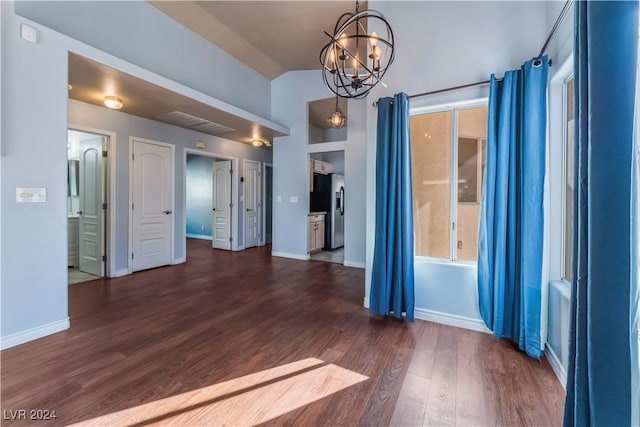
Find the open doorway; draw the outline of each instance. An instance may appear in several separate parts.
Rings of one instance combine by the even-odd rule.
[[[186,234],[186,239],[210,240],[213,249],[232,250],[234,246],[234,225],[233,181],[232,177],[236,160],[220,157],[212,153],[202,153],[186,152],[185,178],[186,194],[185,200]]]
[[[309,253],[312,260],[344,264],[345,209],[348,209],[348,203],[345,203],[345,161],[344,150],[336,151],[317,153],[311,153],[309,161],[310,168],[309,181],[310,188],[309,205],[309,231],[308,235]]]
[[[108,219],[108,206],[107,202],[108,188],[108,151],[110,135],[72,128],[68,132],[68,178],[67,183],[68,279],[69,285],[105,277],[107,271]]]

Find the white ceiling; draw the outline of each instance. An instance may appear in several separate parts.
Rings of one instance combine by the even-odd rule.
[[[332,33],[338,17],[344,13],[355,11],[355,1],[340,1],[336,0],[314,1],[149,1],[158,9],[270,79],[274,79],[287,71],[315,69],[320,69],[319,52],[329,39],[323,32]],[[361,1],[360,10],[366,9],[367,3]]]

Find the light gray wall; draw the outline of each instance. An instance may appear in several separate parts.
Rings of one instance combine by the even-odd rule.
[[[292,71],[284,74],[272,82],[272,119],[290,128],[290,136],[277,138],[274,144],[274,175],[273,252],[306,259],[308,250],[307,236],[308,231],[309,181],[309,153],[313,152],[345,150],[345,199],[350,201],[345,217],[345,264],[364,267],[365,247],[365,154],[365,101],[349,101],[348,134],[346,141],[308,145],[309,125],[307,114],[307,102],[326,98],[330,94],[323,84],[320,71]],[[290,203],[291,196],[298,198],[298,203]],[[281,202],[277,201],[280,196]]]
[[[272,162],[272,153],[265,149],[224,139],[190,130],[73,100],[69,100],[69,123],[115,132],[117,141],[116,156],[116,245],[117,250],[116,269],[125,269],[128,264],[128,215],[129,179],[128,175],[129,165],[129,137],[137,137],[176,145],[175,168],[175,206],[176,210],[175,221],[176,250],[175,259],[185,258],[183,243],[185,236],[185,213],[182,208],[185,203],[185,193],[184,148],[195,148],[195,141],[204,141],[207,146],[206,151],[227,157],[237,158],[240,166],[244,158],[261,162]],[[242,194],[242,187],[239,173],[235,173],[233,185],[238,187],[240,197]],[[243,225],[243,205],[239,203],[239,215],[238,220],[239,232]],[[238,238],[241,242],[242,234],[240,231]]]
[[[167,16],[145,1],[21,1],[16,4],[16,13],[87,44],[199,91],[269,119],[270,109],[270,83],[268,79],[222,50]]]
[[[378,85],[367,99],[367,155],[366,159],[367,177],[367,262],[365,303],[368,303],[374,243],[375,213],[375,177],[376,111],[371,102],[382,96],[390,96],[401,91],[414,94],[488,79],[492,72],[500,76],[506,71],[520,67],[524,61],[536,55],[545,40],[545,5],[541,2],[519,2],[515,1],[491,2],[409,2],[369,1],[369,7],[378,10],[385,15],[394,30],[396,45],[396,59],[384,78],[387,88]],[[423,316],[437,315],[452,321],[464,320],[479,326],[481,322],[478,308],[477,289],[477,267],[467,265],[435,262],[417,258],[415,268],[415,297],[416,315]],[[487,86],[410,100],[412,108],[487,97]],[[380,33],[377,28],[370,28]]]
[[[67,104],[68,52],[73,51],[153,82],[163,82],[169,89],[184,93],[186,85],[210,80],[210,92],[235,104],[268,116],[270,85],[232,58],[218,53],[208,54],[209,45],[198,42],[149,5],[122,3],[113,6],[100,4],[93,12],[89,2],[75,5],[40,4],[48,13],[66,22],[65,32],[72,34],[74,26],[80,25],[84,30],[76,35],[124,57],[129,57],[152,70],[178,73],[172,77],[184,79],[177,83],[15,14],[13,2],[3,1],[1,18],[2,138],[0,169],[2,188],[0,299],[2,339],[19,334],[31,337],[49,330],[47,325],[60,325],[67,320],[67,271],[66,264],[67,242],[66,231],[67,155],[66,150],[68,115]],[[116,239],[118,269],[126,266],[127,243],[128,167],[128,134],[176,144],[176,181],[177,207],[182,207],[183,169],[182,148],[199,139],[209,141],[209,150],[227,148],[230,155],[242,158],[250,147],[229,142],[215,141],[212,137],[141,119],[121,124],[126,114],[90,107],[84,112],[70,102],[74,123],[117,132]],[[14,188],[23,186],[46,187],[48,202],[40,204],[16,204]],[[178,212],[176,220],[176,257],[185,255],[179,239],[184,239],[183,212]],[[38,43],[32,44],[20,38],[20,23],[28,23],[38,31]],[[87,11],[96,27],[85,26],[72,10],[77,7]],[[109,28],[121,21],[128,21],[125,38]],[[38,15],[37,19],[45,20],[35,5],[21,4],[22,12]],[[254,150],[263,162],[270,160],[270,153],[265,150]],[[167,44],[156,45],[146,37],[150,34]],[[237,86],[238,77],[247,77],[246,85]],[[128,13],[132,13],[137,19],[129,21]],[[69,13],[69,22],[62,15]]]

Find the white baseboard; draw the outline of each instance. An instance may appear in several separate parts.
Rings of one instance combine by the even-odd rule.
[[[232,251],[240,251],[245,250],[245,247],[243,246],[238,246],[238,247],[234,249],[232,247]]]
[[[184,263],[186,262],[186,257],[181,257],[179,258],[174,258],[172,265],[174,265]]]
[[[451,314],[422,308],[415,308],[414,314],[415,318],[465,329],[488,333],[492,333],[484,324],[482,320],[468,317]]]
[[[40,338],[68,329],[71,325],[68,316],[67,318],[42,325],[22,331],[11,334],[4,337],[0,338],[0,349],[3,350]]]
[[[280,252],[272,251],[272,256],[275,257],[288,258],[293,259],[302,260],[306,261],[310,259],[310,255],[308,254],[303,255],[297,254]]]
[[[186,237],[189,238],[191,238],[203,240],[207,240],[212,241],[212,236],[202,235],[196,234],[186,233]]]
[[[114,275],[112,277],[116,278],[119,277],[125,276],[130,274],[130,272],[128,268],[123,268],[125,269],[120,269],[116,270]]]
[[[545,351],[548,360],[551,367],[564,389],[566,390],[567,377],[567,373],[565,369],[557,356],[551,347],[547,344]]]
[[[344,261],[343,265],[347,267],[352,267],[356,268],[365,269],[365,263],[363,262],[352,261],[344,260]]]

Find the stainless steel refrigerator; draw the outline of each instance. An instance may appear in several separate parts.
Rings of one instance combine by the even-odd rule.
[[[327,212],[325,219],[325,250],[334,250],[344,246],[344,221],[345,205],[344,176],[339,174],[332,174],[326,175],[314,174],[314,190],[310,196],[310,211],[315,212],[323,211]]]

